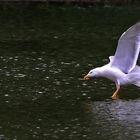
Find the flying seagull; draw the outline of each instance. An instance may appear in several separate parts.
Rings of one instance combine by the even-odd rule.
[[[89,71],[89,72],[85,77],[84,75],[84,80],[88,80],[89,78],[96,77],[104,77],[109,79],[115,82],[116,86],[116,90],[111,97],[113,98],[111,99],[117,99],[118,92],[120,88],[121,85],[133,84],[139,87],[140,87],[140,66],[136,65],[139,54],[140,48],[140,22],[138,22],[123,33],[119,39],[117,48],[114,56],[111,56],[109,57],[110,61],[109,63],[101,67],[98,67]]]

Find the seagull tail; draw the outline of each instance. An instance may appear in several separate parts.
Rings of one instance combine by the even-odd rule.
[[[137,86],[138,87],[140,87],[140,66],[136,65],[134,69],[130,72],[130,76],[131,74],[130,78],[133,79],[133,84]]]
[[[138,87],[140,87],[140,81],[136,81],[138,82],[134,82],[133,84]]]

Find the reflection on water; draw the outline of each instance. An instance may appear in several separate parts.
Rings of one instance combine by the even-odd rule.
[[[95,136],[100,138],[101,137],[105,137],[109,139],[112,139],[113,136],[116,139],[139,139],[140,137],[140,100],[126,101],[122,100],[118,100],[116,101],[107,101],[105,102],[101,101],[93,102],[92,105],[92,111],[93,119],[91,127],[92,128],[94,129]],[[95,121],[96,119],[96,123]]]

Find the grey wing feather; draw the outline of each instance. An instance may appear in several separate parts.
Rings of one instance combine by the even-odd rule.
[[[113,59],[110,63],[112,64],[110,65],[118,68],[125,73],[129,73],[135,66],[138,58],[140,47],[140,22],[136,24],[131,27],[125,32],[123,33],[118,42],[117,50],[116,51]]]

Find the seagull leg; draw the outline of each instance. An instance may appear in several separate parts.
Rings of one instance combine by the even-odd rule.
[[[115,100],[117,99],[117,95],[120,88],[120,85],[116,85],[117,89],[116,90],[111,97],[114,101]]]

